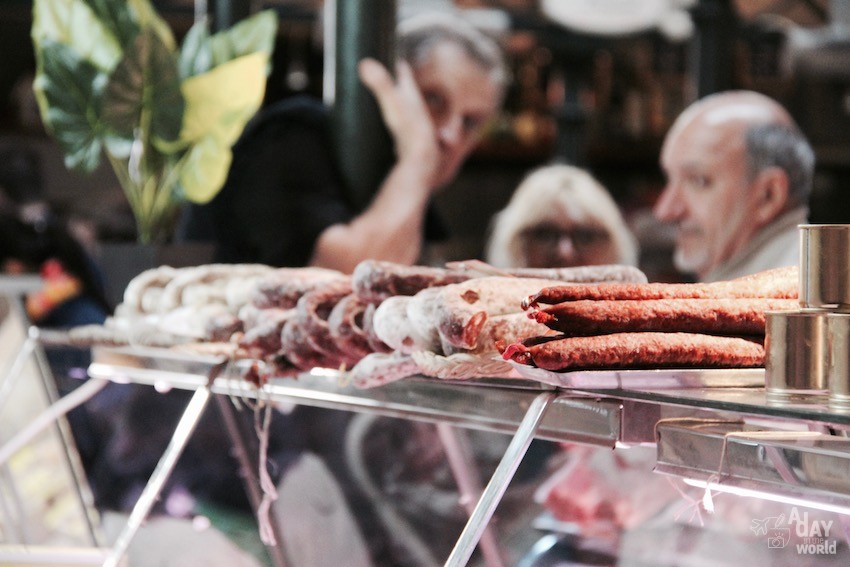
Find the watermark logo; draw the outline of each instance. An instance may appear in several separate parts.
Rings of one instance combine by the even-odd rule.
[[[792,507],[787,517],[783,514],[760,519],[753,519],[750,528],[756,536],[765,536],[768,548],[775,549],[782,549],[792,545],[796,548],[797,553],[803,555],[822,555],[837,554],[837,540],[830,537],[833,525],[833,520],[810,519],[807,511],[800,512],[797,507]]]

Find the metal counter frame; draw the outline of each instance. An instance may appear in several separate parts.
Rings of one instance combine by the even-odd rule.
[[[98,347],[93,350],[93,362],[88,369],[92,379],[132,382],[167,388],[189,389],[195,392],[180,421],[173,437],[104,566],[116,566],[141,524],[149,513],[211,395],[285,402],[436,422],[446,448],[453,446],[453,429],[445,425],[495,431],[513,435],[512,440],[489,482],[480,494],[466,494],[477,501],[468,521],[445,565],[466,565],[479,542],[488,565],[500,565],[493,538],[482,539],[493,514],[534,436],[612,447],[630,432],[642,430],[637,424],[654,423],[654,406],[645,403],[641,409],[650,412],[628,427],[624,422],[623,404],[618,401],[569,396],[552,387],[523,380],[486,380],[481,383],[460,384],[425,378],[412,378],[365,391],[344,383],[338,373],[328,371],[272,378],[260,388],[242,379],[246,366],[220,357],[190,356],[163,349]],[[462,479],[471,477],[465,460],[446,450],[462,492],[475,490]],[[640,413],[636,406],[629,416]]]
[[[737,446],[742,440],[701,434],[699,424],[721,421],[728,423],[774,425],[816,432],[842,440],[850,429],[850,416],[833,412],[816,398],[796,404],[776,406],[766,402],[764,387],[710,387],[721,371],[624,371],[604,374],[612,385],[604,389],[568,388],[532,380],[496,378],[455,382],[416,376],[370,389],[359,389],[345,382],[345,374],[323,369],[288,377],[272,377],[260,387],[241,378],[251,361],[233,362],[222,356],[203,356],[166,349],[139,347],[95,347],[89,373],[93,380],[137,383],[166,388],[179,388],[195,391],[168,447],[104,565],[118,565],[133,536],[149,512],[209,399],[218,399],[226,406],[226,397],[263,399],[275,403],[293,403],[437,423],[461,491],[478,499],[445,565],[464,566],[479,543],[489,566],[499,563],[487,554],[487,526],[533,437],[609,447],[660,443],[657,471],[703,481],[725,464],[713,458],[719,442]],[[463,479],[464,458],[451,449],[455,428],[470,428],[506,433],[513,437],[487,486],[481,489]],[[798,474],[789,476],[799,459],[813,452],[804,441],[780,452],[771,440],[746,440],[751,455],[767,454],[776,476],[761,458],[751,458],[741,466],[754,466],[776,488],[789,487],[804,500],[809,488],[825,491]],[[680,443],[691,443],[695,437],[712,449],[692,471],[672,458]],[[829,455],[817,454],[819,465],[829,471],[847,470],[850,452],[843,449],[848,443],[830,443]],[[839,501],[850,501],[850,482],[836,485],[834,472],[828,479],[831,493]],[[635,388],[624,388],[635,375]],[[734,468],[738,476],[749,474],[744,469]],[[282,556],[274,560],[276,565],[286,564]],[[745,378],[753,383],[752,371]]]
[[[411,377],[370,389],[358,389],[344,382],[345,374],[321,369],[291,377],[273,377],[260,388],[242,379],[249,362],[233,363],[222,358],[188,355],[166,350],[136,347],[128,348],[96,348],[89,374],[100,378],[208,391],[225,396],[256,398],[433,422],[446,426],[496,431],[512,435],[512,440],[490,480],[477,499],[469,519],[445,565],[465,566],[479,542],[533,437],[609,447],[654,443],[668,423],[701,423],[721,420],[739,423],[794,424],[798,429],[842,436],[850,426],[850,416],[836,414],[814,398],[808,403],[778,406],[769,404],[764,394],[762,370],[663,370],[584,372],[556,379],[584,386],[595,382],[609,386],[601,389],[567,388],[544,381],[494,378],[455,382],[423,377]],[[699,471],[691,471],[665,463],[662,452],[656,471],[699,480],[714,464],[709,456]],[[767,465],[780,471],[794,468],[786,460],[778,459],[776,450],[766,449],[771,458]],[[850,453],[831,453],[830,467],[846,467]],[[836,488],[838,501],[850,500],[850,483]],[[793,490],[813,488],[795,481]],[[788,475],[778,486],[792,487]],[[684,430],[679,439],[690,439]]]

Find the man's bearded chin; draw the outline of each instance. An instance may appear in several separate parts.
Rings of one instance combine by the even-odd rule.
[[[708,265],[707,252],[703,251],[693,252],[692,250],[690,253],[678,245],[674,250],[673,262],[676,269],[683,273],[692,274],[704,274],[710,270],[706,267]]]

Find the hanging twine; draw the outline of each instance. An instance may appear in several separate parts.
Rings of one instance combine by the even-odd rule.
[[[265,396],[263,386],[268,380],[268,368],[264,365],[258,364],[251,367],[250,372],[256,373],[256,382],[247,381],[255,385],[257,394],[256,403],[252,403],[250,397],[231,394],[229,399],[239,411],[245,406],[253,411],[254,420],[254,430],[258,440],[258,463],[257,473],[261,491],[263,495],[257,509],[257,518],[259,533],[262,542],[269,547],[277,544],[274,527],[270,517],[272,504],[278,497],[277,490],[269,472],[268,463],[268,452],[271,422],[273,414],[273,403]],[[225,380],[233,387],[241,385],[245,382],[245,377],[238,365],[236,357],[232,356],[220,365],[220,371],[214,375],[223,374]]]
[[[278,497],[275,485],[268,471],[267,460],[269,440],[269,432],[272,415],[272,404],[258,398],[258,403],[255,409],[255,430],[259,441],[258,476],[263,496],[257,511],[259,530],[261,541],[265,544],[271,546],[276,545],[275,531],[270,518],[271,505]]]

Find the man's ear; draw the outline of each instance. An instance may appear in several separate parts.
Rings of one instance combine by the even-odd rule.
[[[788,204],[789,196],[789,182],[787,173],[779,167],[770,167],[759,173],[753,184],[752,190],[755,191],[756,200],[754,204],[754,221],[760,225],[766,225],[783,212]]]

